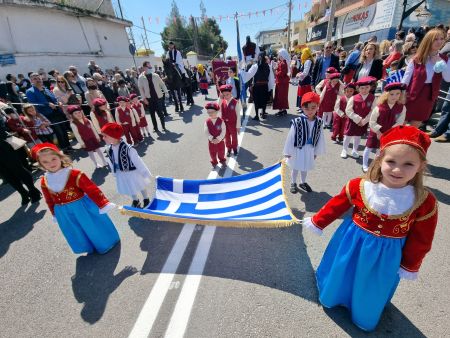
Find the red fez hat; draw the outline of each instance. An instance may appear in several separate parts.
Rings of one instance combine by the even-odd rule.
[[[377,81],[377,79],[371,76],[367,76],[360,79],[356,82],[356,86],[360,86],[373,85],[371,84]]]
[[[332,67],[328,67],[326,70],[326,73],[336,73],[338,72],[336,68]]]
[[[402,83],[398,82],[393,82],[388,84],[384,87],[384,91],[399,90],[406,90],[406,85]]]
[[[205,105],[205,109],[210,110],[214,110],[219,111],[220,109],[220,108],[217,102],[210,102]]]
[[[109,136],[115,139],[121,139],[121,138],[123,135],[124,134],[122,126],[120,124],[112,122],[105,124],[101,129],[101,133],[105,135]]]
[[[333,73],[329,75],[329,79],[339,79],[341,74],[339,73]]]
[[[221,91],[219,92],[231,92],[232,90],[232,86],[228,84],[226,84],[221,86],[220,86],[219,90]]]
[[[130,93],[129,99],[131,100],[138,97],[137,94],[133,93],[131,95]]]
[[[304,105],[307,103],[311,102],[319,104],[320,102],[320,96],[317,94],[313,92],[309,92],[305,94],[302,97],[301,105],[303,106]]]
[[[67,107],[67,111],[69,114],[73,114],[76,111],[82,111],[82,108],[78,105],[70,105]]]
[[[37,161],[38,161],[38,156],[39,152],[46,149],[50,149],[55,151],[56,152],[60,153],[60,149],[55,145],[51,143],[40,143],[42,144],[38,144],[32,147],[31,151],[31,155],[34,160]]]
[[[356,89],[356,84],[353,82],[351,82],[345,85],[345,89],[350,88]]]
[[[97,107],[102,106],[107,104],[107,101],[103,98],[95,98],[94,100],[93,98],[92,104]]]
[[[118,96],[116,100],[116,102],[122,102],[120,101],[129,102],[129,99],[127,97],[123,96]]]
[[[382,151],[387,147],[396,144],[406,144],[412,146],[416,148],[425,156],[429,147],[431,143],[430,137],[425,133],[415,127],[411,126],[400,125],[393,128],[382,134],[380,141],[380,150]]]

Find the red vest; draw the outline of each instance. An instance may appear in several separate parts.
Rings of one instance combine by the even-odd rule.
[[[141,108],[142,104],[139,102],[136,104],[132,104],[132,108],[135,109],[139,116],[140,118],[141,116]]]
[[[336,86],[332,87],[330,81],[326,78],[325,83],[323,90],[325,91],[323,95],[323,99],[320,105],[320,111],[323,112],[331,112],[334,110],[334,106],[339,92],[340,85],[339,82]]]
[[[412,78],[408,87],[408,100],[415,100],[421,92],[425,83],[427,76],[426,72],[426,68],[424,64],[419,64],[414,61],[414,70]],[[434,101],[436,100],[439,94],[440,85],[442,80],[442,73],[434,73],[432,80],[432,96],[431,100]],[[438,55],[446,62],[448,61],[448,57],[442,53]]]
[[[121,107],[117,107],[119,113],[119,117],[120,123],[128,122],[131,126],[132,124],[131,111],[129,108],[125,108],[123,111]]]
[[[233,125],[236,125],[237,120],[237,116],[236,109],[237,100],[233,98],[227,105],[227,100],[222,100],[221,107],[221,116],[225,123]]]
[[[402,113],[404,105],[396,103],[390,110],[388,103],[384,103],[384,104],[378,106],[379,115],[377,119],[377,123],[382,126],[380,130],[381,134],[389,130],[395,123],[398,115]]]
[[[362,97],[360,94],[358,94],[353,96],[353,109],[354,113],[355,113],[361,117],[364,118],[369,114],[372,108],[373,101],[375,100],[375,96],[371,93],[370,92],[364,101]]]
[[[108,120],[106,111],[99,113],[94,112],[95,116],[96,117],[100,128],[102,128],[105,124],[109,122]]]
[[[215,138],[216,138],[221,134],[222,128],[222,124],[223,120],[219,117],[218,117],[214,124],[210,118],[208,118],[206,123],[207,123],[208,130],[210,134],[211,135]]]
[[[346,96],[344,95],[340,97],[339,105],[339,109],[345,113],[346,108],[347,104],[347,100],[348,101]]]
[[[84,118],[84,123],[79,122],[79,121],[74,119],[73,122],[77,128],[80,135],[84,142],[85,141],[91,139],[96,139],[96,137],[94,133],[92,125],[89,120],[85,119]]]

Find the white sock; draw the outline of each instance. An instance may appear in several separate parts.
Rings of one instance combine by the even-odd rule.
[[[323,115],[323,120],[325,125],[328,126],[330,124],[332,115],[332,112],[324,112]]]
[[[94,152],[90,151],[88,153],[90,159],[91,159],[95,166],[97,166],[97,162],[95,157]]]
[[[148,126],[146,127],[145,128],[147,135],[148,136],[150,136],[150,130]]]
[[[307,171],[302,171],[300,172],[301,174],[301,183],[306,183]]]
[[[360,143],[361,137],[359,136],[354,136],[353,139],[353,151],[356,152],[358,151],[358,148]]]
[[[368,167],[369,165],[368,166],[369,161],[369,157],[372,150],[372,148],[365,147],[367,148],[364,149],[363,156],[363,167]]]
[[[142,190],[141,193],[144,199],[148,199],[148,197],[149,199],[148,194],[146,190]]]
[[[298,170],[293,169],[291,175],[291,184],[294,183],[294,185],[297,181],[298,174]]]
[[[137,195],[133,195],[131,196],[133,200],[133,201],[138,200],[139,200],[138,196]]]
[[[348,150],[351,138],[350,136],[344,136],[343,145],[343,151],[344,149],[347,153],[348,151]]]
[[[97,153],[101,160],[104,166],[108,165],[107,161],[105,157],[101,148],[97,148],[95,152]]]

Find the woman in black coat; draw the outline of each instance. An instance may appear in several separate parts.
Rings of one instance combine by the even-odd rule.
[[[356,70],[353,78],[354,82],[358,81],[359,79],[367,76],[371,76],[379,80],[383,77],[383,62],[380,56],[379,48],[378,44],[374,43],[368,43],[366,45],[361,53],[360,62]]]

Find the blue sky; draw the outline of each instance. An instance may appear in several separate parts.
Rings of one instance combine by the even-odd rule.
[[[150,43],[150,48],[155,51],[157,56],[161,55],[163,51],[161,44],[161,38],[159,34],[163,29],[167,18],[171,9],[172,0],[121,0],[122,9],[125,18],[132,21],[138,26],[142,26],[141,16],[143,16],[147,30],[153,33],[147,32],[148,39]],[[206,10],[206,15],[210,17],[214,16],[222,31],[222,35],[229,45],[227,55],[236,55],[236,32],[234,20],[231,18],[227,21],[226,16],[236,12],[240,13],[257,12],[278,6],[289,1],[280,1],[261,0],[257,1],[241,0],[228,0],[224,1],[210,0],[203,0]],[[250,35],[253,41],[257,31],[286,27],[288,18],[288,9],[287,6],[273,11],[271,16],[270,12],[266,12],[265,17],[261,12],[257,17],[252,14],[250,18],[247,16],[239,18],[239,22],[241,41],[241,46],[245,41],[245,36]],[[181,14],[188,18],[191,15],[199,17],[201,13],[200,10],[200,0],[178,0],[176,2]],[[292,20],[298,20],[302,17],[299,8],[301,4],[303,14],[305,11],[305,0],[299,1],[293,1]],[[142,40],[143,30],[135,27],[133,30],[138,47],[142,46]],[[225,16],[219,23],[218,19],[219,15]],[[112,0],[116,8],[117,1]],[[156,23],[156,18],[159,18],[159,24]],[[309,8],[311,1],[307,1]],[[257,6],[251,4],[256,2]],[[151,23],[148,21],[151,16]]]

